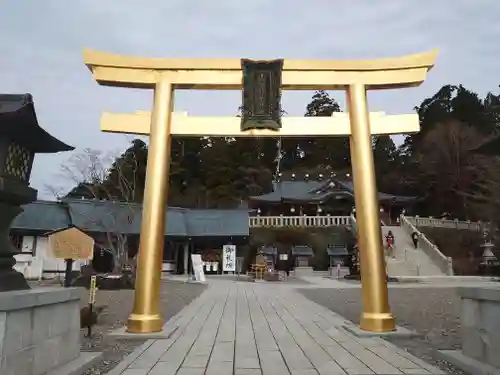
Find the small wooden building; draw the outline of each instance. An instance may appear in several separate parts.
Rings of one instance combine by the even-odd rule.
[[[295,261],[295,267],[308,267],[309,265],[309,261],[314,255],[313,249],[309,246],[305,245],[296,245],[292,247],[292,256],[294,257]]]
[[[262,246],[258,252],[265,256],[266,262],[271,262],[274,264],[276,263],[278,254],[278,250],[277,247],[271,246]]]
[[[348,260],[349,254],[347,249],[345,245],[328,245],[326,250],[329,258],[329,263],[331,268],[336,267],[338,264],[342,266],[346,265]]]

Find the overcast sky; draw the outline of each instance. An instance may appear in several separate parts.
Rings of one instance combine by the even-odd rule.
[[[496,0],[418,0],[311,0],[307,1],[231,0],[204,1],[194,0],[0,0],[0,91],[4,93],[33,93],[40,125],[62,140],[76,147],[76,153],[88,147],[109,152],[122,152],[130,139],[122,135],[100,133],[99,118],[102,111],[128,112],[151,109],[151,92],[99,87],[81,61],[83,47],[115,53],[153,57],[233,58],[356,59],[392,57],[439,48],[437,64],[420,88],[380,92],[370,95],[370,110],[397,114],[408,113],[426,97],[433,94],[444,84],[463,84],[483,95],[489,91],[497,91],[500,79],[500,1]],[[236,92],[193,92],[180,92],[176,97],[176,110],[184,110],[194,115],[234,115],[240,102],[240,94]],[[32,185],[39,190],[39,198],[51,198],[44,185],[72,186],[70,182],[58,177],[61,165],[71,156],[67,153],[47,156],[37,156],[32,176]],[[282,106],[291,115],[302,116],[312,92],[285,92]],[[332,95],[343,105],[343,94],[335,91]]]

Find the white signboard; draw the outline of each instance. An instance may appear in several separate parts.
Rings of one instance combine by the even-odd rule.
[[[223,270],[225,272],[235,272],[236,270],[236,246],[234,245],[224,245],[222,254],[223,258],[222,260]]]
[[[196,281],[205,282],[205,276],[203,268],[203,262],[200,254],[191,254],[191,259],[194,273]]]

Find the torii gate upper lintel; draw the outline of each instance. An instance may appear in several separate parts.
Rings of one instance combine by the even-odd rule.
[[[175,59],[134,57],[89,50],[85,49],[83,53],[84,61],[98,83],[102,85],[136,88],[155,88],[159,80],[159,75],[166,74],[170,76],[169,81],[176,89],[234,90],[242,88],[242,78],[241,63],[239,59]],[[385,89],[417,86],[424,81],[428,71],[433,67],[437,53],[437,49],[427,52],[395,58],[368,60],[284,60],[282,75],[282,90],[333,90],[346,89],[350,84],[361,83],[368,89]]]
[[[363,298],[363,310],[360,321],[360,329],[376,332],[387,332],[395,329],[395,322],[389,307],[385,264],[380,227],[378,202],[371,142],[371,134],[390,134],[415,132],[419,130],[417,114],[393,116],[368,112],[366,90],[412,87],[421,84],[434,63],[438,50],[395,58],[371,60],[336,61],[320,60],[284,60],[282,74],[282,90],[346,90],[349,111],[347,115],[338,114],[327,118],[283,118],[283,125],[280,131],[256,130],[240,132],[238,118],[203,118],[172,114],[174,89],[186,89],[233,90],[242,88],[243,78],[240,59],[158,59],[134,57],[84,50],[84,61],[99,84],[112,86],[155,89],[152,113],[140,112],[132,115],[104,114],[101,123],[102,131],[149,134],[150,138],[137,273],[134,309],[128,320],[128,331],[139,333],[161,331],[163,323],[159,308],[161,254],[163,250],[165,219],[164,208],[167,204],[171,135],[292,136],[325,136],[346,135],[350,137],[351,153],[358,227]]]

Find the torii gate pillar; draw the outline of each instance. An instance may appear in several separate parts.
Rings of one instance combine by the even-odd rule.
[[[234,59],[153,59],[130,57],[85,50],[84,59],[99,84],[123,87],[155,89],[153,114],[116,115],[104,114],[102,121],[103,130],[127,133],[149,134],[150,138],[135,294],[134,307],[128,321],[128,331],[138,333],[156,332],[162,330],[163,322],[159,310],[161,264],[164,240],[165,212],[167,201],[171,135],[256,136],[321,136],[350,135],[350,141],[359,239],[363,308],[360,323],[361,329],[374,332],[387,332],[395,329],[395,322],[389,307],[387,285],[371,139],[373,133],[393,134],[419,131],[418,115],[378,117],[368,112],[366,90],[416,86],[423,82],[436,57],[436,51],[390,59],[358,61],[304,61],[284,60],[281,88],[291,90],[347,90],[349,121],[335,115],[331,118],[283,119],[282,129],[278,132],[263,130],[239,131],[239,119],[225,119],[221,122],[208,119],[185,118],[185,124],[181,126],[183,119],[172,115],[174,89],[242,89],[241,61]],[[383,123],[387,118],[389,127],[384,129]],[[334,121],[343,125],[335,130]]]

